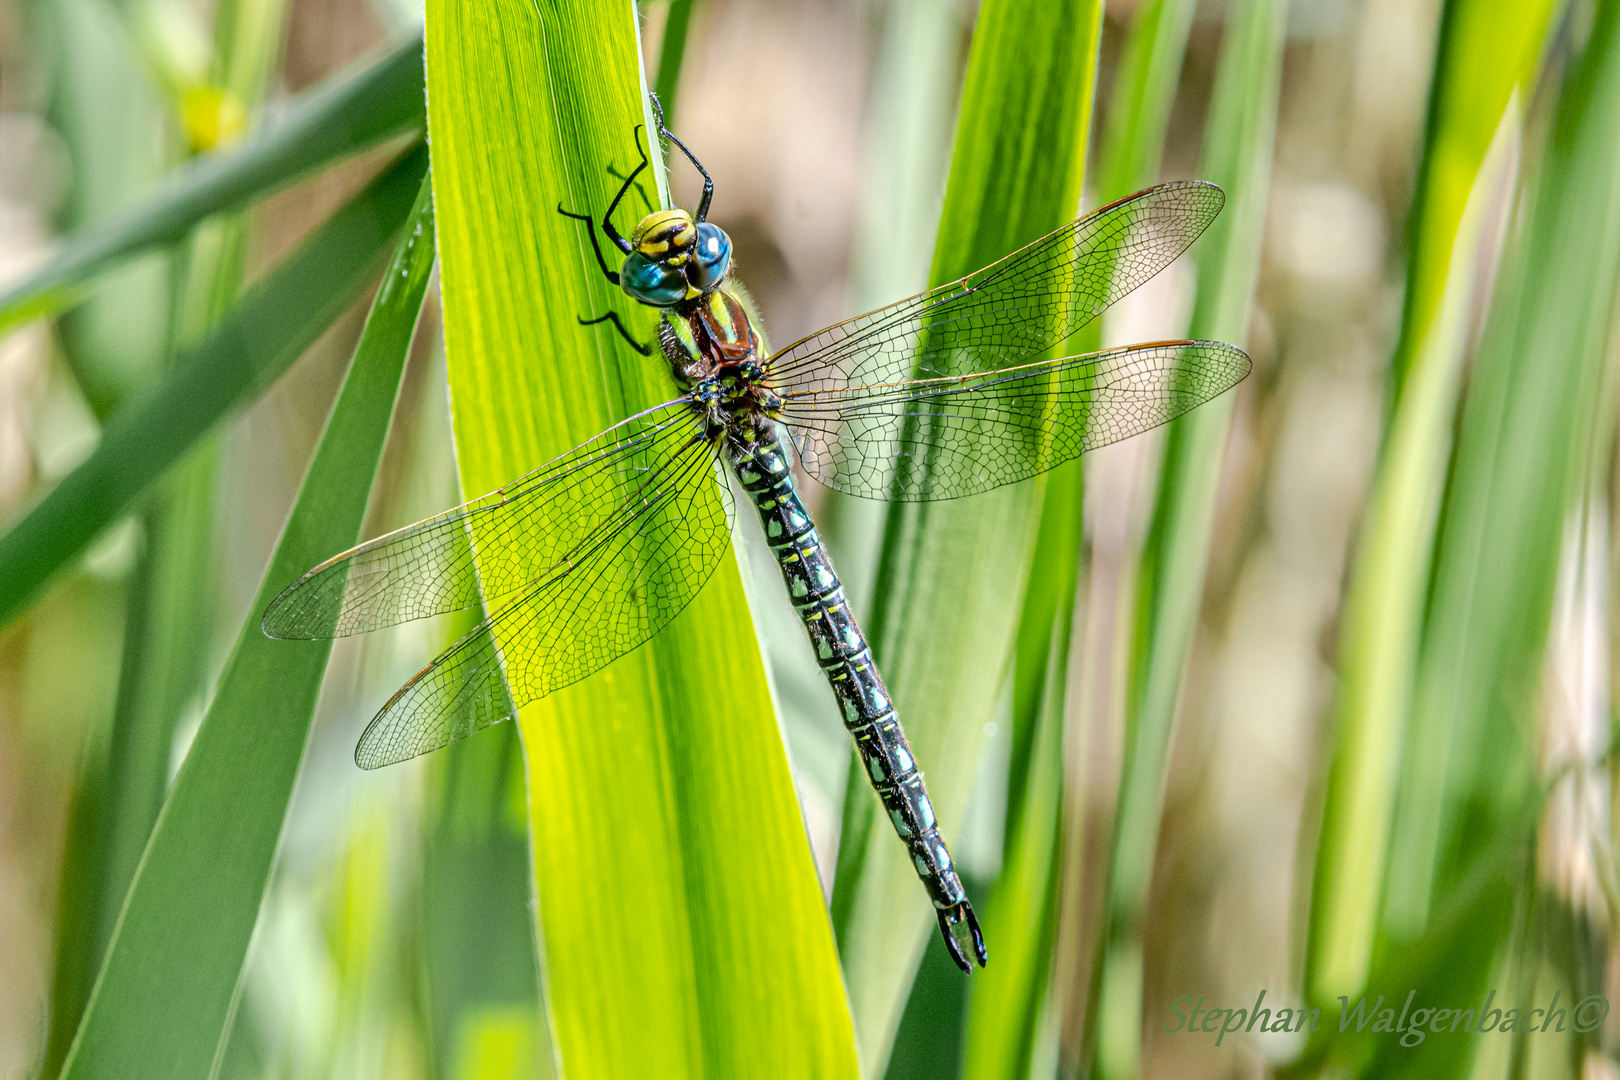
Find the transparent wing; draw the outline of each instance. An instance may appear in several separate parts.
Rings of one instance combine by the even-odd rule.
[[[429,752],[511,716],[515,708],[584,678],[652,637],[687,605],[713,573],[727,547],[732,507],[729,489],[717,479],[715,448],[700,440],[669,461],[655,482],[644,486],[634,500],[622,504],[587,544],[576,550],[564,570],[535,583],[503,605],[404,686],[371,721],[356,748],[356,763],[369,770]]]
[[[370,541],[322,563],[292,583],[271,602],[262,618],[262,630],[272,638],[312,639],[345,636],[493,601],[568,570],[569,561],[601,535],[648,486],[657,484],[673,458],[691,452],[694,439],[701,443],[702,421],[684,397],[634,416],[500,489],[457,508]]]
[[[1028,478],[1100,446],[1149,430],[1206,402],[1240,382],[1250,372],[1250,359],[1239,349],[1216,341],[1174,341],[1143,344],[971,375],[788,393],[778,420],[787,426],[807,472],[825,484],[850,494],[903,501],[930,501],[964,496]]]
[[[789,393],[806,393],[915,378],[948,377],[1006,368],[1034,359],[1174,261],[1212,222],[1224,204],[1222,189],[1204,182],[1177,182],[1154,187],[1098,209],[966,277],[820,331],[772,355],[767,367],[780,388]]]

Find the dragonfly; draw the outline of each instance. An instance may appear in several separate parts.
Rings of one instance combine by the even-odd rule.
[[[1094,448],[1145,432],[1229,391],[1251,370],[1244,351],[1216,341],[1159,341],[1052,359],[1058,345],[1124,295],[1175,261],[1212,222],[1225,202],[1220,187],[1197,181],[1166,183],[1100,207],[976,272],[769,351],[752,301],[731,272],[732,240],[708,218],[715,184],[696,156],[669,130],[654,99],[658,135],[679,150],[704,179],[697,210],[654,209],[625,236],[613,225],[618,209],[649,160],[636,127],[639,158],[600,220],[557,207],[588,230],[600,272],[630,297],[659,311],[657,346],[680,391],[486,496],[340,553],[291,582],[266,608],[261,629],[272,638],[319,639],[356,634],[435,614],[482,606],[485,618],[391,696],[365,729],[355,752],[357,765],[370,770],[435,750],[513,716],[517,707],[583,679],[650,639],[695,598],[729,549],[734,496],[717,465],[723,462],[753,507],[864,769],[930,898],[949,954],[965,973],[988,962],[987,946],[889,692],[801,495],[793,466],[840,493],[894,501],[952,500],[1028,479]],[[643,355],[653,354],[611,312],[580,324],[609,324]],[[620,257],[609,266],[598,231]]]

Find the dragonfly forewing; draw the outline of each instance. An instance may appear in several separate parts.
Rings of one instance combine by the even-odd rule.
[[[1103,207],[1060,228],[991,265],[960,279],[828,328],[784,348],[769,359],[768,369],[787,394],[805,394],[914,379],[959,376],[1017,366],[1038,358],[1179,257],[1215,219],[1225,202],[1221,188],[1202,182],[1176,182],[1155,187]]]

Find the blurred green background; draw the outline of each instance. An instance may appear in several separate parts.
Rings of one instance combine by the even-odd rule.
[[[263,1078],[828,1075],[873,1077],[1616,1076],[1616,1019],[1562,1032],[1400,1035],[1338,1028],[1340,995],[1420,1008],[1532,1008],[1616,995],[1612,681],[1620,549],[1615,493],[1620,235],[1620,0],[457,0],[0,0],[0,781],[0,1076]],[[349,544],[447,508],[591,433],[568,373],[621,372],[626,399],[660,372],[571,320],[610,301],[556,202],[599,203],[628,165],[642,79],[717,182],[714,210],[776,344],[961,273],[1087,209],[1163,179],[1202,177],[1227,189],[1223,218],[1191,253],[1074,338],[1075,350],[1187,335],[1244,345],[1256,370],[1236,392],[1184,419],[1015,489],[941,508],[887,508],[804,486],[886,671],[990,942],[990,967],[959,975],[864,781],[753,523],[738,528],[739,570],[654,644],[531,712],[434,756],[369,774],[352,765],[354,740],[381,702],[469,623],[454,616],[309,648],[261,639],[257,612],[294,572]],[[1185,1000],[1247,1011],[1263,989],[1268,1010],[1321,1008],[1319,1031],[1172,1032]],[[723,623],[736,680],[706,675],[695,656]],[[676,203],[694,205],[696,175],[676,161],[666,181]],[[534,310],[511,331],[491,295]],[[593,768],[637,788],[633,808]]]

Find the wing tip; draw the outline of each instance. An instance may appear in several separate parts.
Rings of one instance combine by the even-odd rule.
[[[291,596],[305,578],[301,577],[278,593],[265,608],[260,621],[260,629],[264,636],[273,640],[314,640],[310,635],[302,631],[298,624],[296,608],[290,603]]]
[[[293,602],[299,587],[311,578],[305,574],[281,591],[266,607],[261,617],[260,628],[264,636],[273,640],[304,641],[325,640],[339,636],[336,629],[337,618],[333,615],[319,621],[319,625],[312,625],[308,610]]]
[[[1218,214],[1225,204],[1227,196],[1223,188],[1214,182],[1197,178],[1186,178],[1162,182],[1124,196],[1095,209],[1092,214],[1110,210],[1132,203],[1147,197],[1170,193],[1196,190],[1210,194],[1214,200],[1214,213]]]
[[[1221,354],[1232,363],[1230,370],[1232,376],[1217,394],[1226,392],[1241,383],[1252,373],[1254,365],[1251,356],[1242,348],[1223,341],[1210,339],[1189,339],[1181,341],[1164,343],[1184,347],[1197,347],[1204,350]]]
[[[369,772],[419,756],[426,751],[419,750],[414,753],[399,753],[396,748],[389,747],[381,737],[385,721],[401,698],[414,686],[430,666],[411,680],[391,697],[368,723],[356,744],[353,756],[356,767]]]

